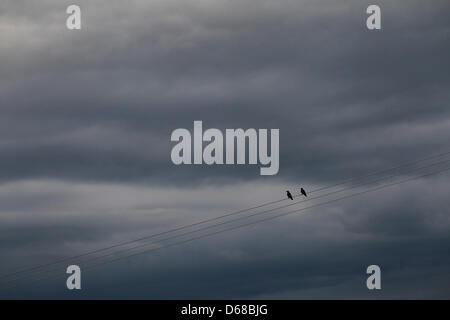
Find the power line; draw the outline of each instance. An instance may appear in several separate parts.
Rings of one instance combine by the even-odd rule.
[[[81,262],[84,263],[94,261],[107,257],[115,255],[119,253],[129,251],[146,246],[173,239],[195,233],[227,224],[257,216],[277,210],[296,205],[306,202],[318,199],[353,189],[361,186],[368,185],[400,175],[407,174],[405,173],[399,173],[357,185],[324,194],[319,196],[313,197],[282,206],[274,208],[242,217],[208,226],[198,229],[180,234],[177,234],[164,239],[160,239],[156,241],[145,242],[145,244],[132,247],[96,257]],[[37,271],[13,278],[3,283],[9,283],[24,279],[30,278],[36,275],[49,273],[58,270],[56,269],[46,269],[39,271]],[[450,162],[450,158],[445,160],[434,163],[418,168],[413,169],[409,174],[420,170],[439,165],[445,163]]]
[[[44,268],[45,267],[58,264],[86,256],[105,251],[130,244],[178,231],[218,220],[260,208],[273,204],[281,202],[286,200],[286,198],[281,199],[265,203],[245,209],[240,210],[212,218],[207,219],[197,222],[158,233],[143,237],[115,244],[108,247],[98,249],[70,257],[65,258],[52,262],[6,274],[0,277],[0,279],[8,278],[19,274]],[[387,172],[404,167],[410,166],[432,159],[438,158],[450,154],[450,151],[445,152],[398,165],[390,168],[369,173],[365,175],[358,176],[345,180],[341,182],[309,191],[310,194],[313,193],[331,188],[356,180],[360,180],[364,178]],[[301,195],[294,195],[295,198]],[[304,200],[299,202],[305,202]],[[277,208],[270,210],[276,210]],[[289,206],[294,204],[290,204]]]
[[[335,194],[350,190],[359,187],[376,183],[397,176],[407,174],[405,173],[399,173],[357,185],[331,192],[318,196],[309,198],[286,205],[255,213],[242,217],[226,221],[187,232],[181,234],[177,234],[157,241],[146,242],[143,244],[106,254],[83,261],[80,263],[85,263],[95,261],[107,257],[119,254],[120,253],[130,251],[147,246],[169,240],[175,239],[209,229],[221,226],[242,220],[249,219],[249,218],[293,206],[306,202],[326,197]],[[50,273],[59,269],[44,269],[44,270],[31,273],[11,279],[3,283],[9,283],[24,279],[30,278],[36,275]],[[408,174],[424,169],[450,162],[450,158],[445,160],[441,161],[411,170]]]
[[[440,157],[450,154],[450,151],[449,151],[434,155],[424,158],[407,162],[391,168],[378,171],[377,171],[363,175],[354,177],[343,181],[333,185],[329,185],[324,187],[318,188],[314,190],[310,191],[310,193],[318,192],[319,191],[337,186],[347,183],[354,180],[358,180],[367,177],[387,172],[404,167],[411,166],[421,162]]]
[[[153,248],[118,258],[83,267],[84,270],[89,269],[113,262],[150,252],[189,242],[206,237],[241,228],[247,226],[251,225],[296,213],[316,207],[325,205],[346,199],[353,197],[380,190],[386,188],[401,184],[435,174],[441,173],[450,170],[450,167],[444,168],[446,169],[431,172],[410,178],[396,182],[384,185],[338,198],[299,209],[298,209],[255,221],[245,224],[221,230],[205,234],[185,240],[162,246],[157,248]],[[35,279],[31,282],[36,282],[48,279],[55,278],[55,275],[48,277]],[[3,289],[13,288],[18,285],[12,285]],[[56,275],[56,277],[60,277],[62,275]]]

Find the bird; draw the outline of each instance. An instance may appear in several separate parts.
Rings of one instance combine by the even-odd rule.
[[[287,197],[292,200],[293,200],[293,198],[290,192],[288,191],[286,191]]]
[[[301,189],[301,194],[305,196],[306,198],[307,196],[306,191],[302,188]]]

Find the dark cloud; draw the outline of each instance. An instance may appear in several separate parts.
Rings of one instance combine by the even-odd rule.
[[[6,1],[0,3],[0,183],[1,254],[5,272],[121,241],[273,199],[282,190],[300,185],[323,185],[447,150],[450,136],[448,1],[393,3],[389,1],[377,1],[382,9],[382,31],[370,32],[365,27],[367,1],[224,1],[127,1],[79,1],[83,11],[83,30],[71,33],[64,28],[66,1]],[[447,179],[427,179],[418,184],[350,201],[297,218],[285,220],[180,248],[132,260],[86,276],[91,287],[80,295],[91,298],[213,298],[268,297],[301,298],[317,297],[340,298],[374,297],[364,287],[364,266],[378,261],[386,272],[383,298],[448,297],[446,268],[448,245]],[[170,132],[181,127],[192,130],[193,120],[203,120],[204,128],[280,128],[280,172],[274,177],[259,177],[259,166],[174,166],[170,159]],[[53,292],[56,282],[49,281],[40,289],[29,286],[1,297],[74,297],[62,289]],[[125,269],[134,271],[118,279]]]
[[[135,2],[136,6],[84,4],[86,31],[70,33],[60,26],[59,7],[51,4],[19,10],[15,4],[5,5],[5,11],[12,7],[10,15],[30,18],[16,29],[27,37],[31,31],[34,41],[24,42],[6,33],[3,73],[11,76],[3,79],[2,136],[2,153],[10,156],[2,157],[2,179],[45,177],[72,179],[144,181],[148,183],[181,183],[209,177],[258,178],[257,170],[228,168],[201,169],[187,166],[174,168],[170,161],[170,132],[179,127],[192,128],[193,120],[202,119],[207,127],[229,128],[244,127],[281,128],[282,163],[279,175],[285,179],[327,179],[331,172],[338,172],[343,163],[352,161],[351,170],[367,170],[362,160],[375,157],[379,165],[388,165],[400,158],[392,149],[402,148],[402,155],[413,157],[445,148],[449,130],[421,132],[423,126],[448,126],[448,72],[448,25],[444,19],[446,3],[438,2],[431,8],[418,2],[400,7],[387,4],[383,20],[384,31],[370,33],[363,27],[364,5],[282,1],[278,4],[251,5],[252,1],[232,2],[215,4],[195,3],[174,8],[176,2],[147,4]],[[4,25],[17,25],[10,18]],[[393,132],[402,136],[391,140]],[[405,14],[412,14],[414,18],[406,19]],[[79,139],[70,139],[76,133]]]

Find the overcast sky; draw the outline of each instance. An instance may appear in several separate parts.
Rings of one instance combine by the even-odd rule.
[[[298,190],[301,185],[309,190],[337,183],[344,179],[450,150],[450,3],[445,0],[422,1],[240,0],[135,0],[61,1],[1,0],[0,9],[0,274],[45,263],[281,198],[287,189]],[[270,221],[84,271],[81,292],[67,291],[64,278],[22,284],[13,290],[0,290],[1,298],[181,298],[450,298],[450,224],[449,173],[445,173]],[[276,176],[259,176],[259,166],[175,166],[170,159],[172,131],[178,128],[192,129],[194,120],[203,120],[203,128],[280,128],[280,170]],[[69,32],[65,26],[67,5],[76,3],[82,7],[82,30]],[[367,265],[378,264],[382,270],[382,291],[372,292],[365,287]],[[367,5],[377,3],[382,9],[382,30],[368,31],[365,25]]]

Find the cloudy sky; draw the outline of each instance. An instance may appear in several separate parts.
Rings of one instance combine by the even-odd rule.
[[[0,274],[39,265],[284,197],[285,190],[303,186],[309,191],[353,177],[450,150],[450,41],[449,2],[445,0],[422,1],[242,0],[130,0],[64,1],[1,0],[0,9]],[[35,282],[23,281],[16,289],[0,290],[0,298],[136,298],[140,299],[255,298],[307,299],[312,298],[450,298],[450,197],[450,176],[445,173],[270,221],[93,268],[82,271],[82,291],[67,291],[64,277]],[[193,120],[202,120],[204,128],[280,128],[280,170],[276,176],[259,176],[259,166],[175,166],[170,159],[172,131],[180,127],[192,130]],[[382,9],[382,30],[370,32],[365,25],[367,5],[377,3]],[[82,30],[70,31],[65,28],[67,6],[75,3],[82,7]],[[366,268],[373,263],[382,268],[382,290],[375,292],[366,289]],[[55,273],[63,273],[68,264],[57,265]],[[404,172],[403,179],[417,174]]]

